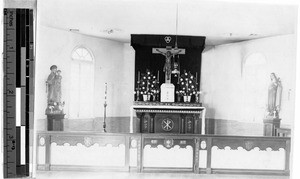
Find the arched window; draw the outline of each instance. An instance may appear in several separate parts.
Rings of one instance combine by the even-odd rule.
[[[87,47],[82,46],[78,46],[73,50],[71,54],[72,62],[70,66],[71,70],[71,74],[70,91],[69,96],[70,94],[69,117],[70,119],[79,118],[93,118],[94,116],[93,112],[94,96],[94,57],[91,51],[86,48]]]
[[[72,55],[72,59],[75,60],[80,60],[88,62],[93,62],[93,56],[91,52],[86,48],[82,46],[78,46],[80,47],[77,47],[73,50]]]

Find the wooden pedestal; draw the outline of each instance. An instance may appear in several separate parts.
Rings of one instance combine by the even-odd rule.
[[[64,129],[64,118],[65,114],[47,114],[47,130],[50,131],[63,131]]]
[[[276,130],[275,130],[276,128],[280,128],[280,123],[281,119],[277,118],[272,118],[274,119],[264,119],[264,136],[276,136]]]

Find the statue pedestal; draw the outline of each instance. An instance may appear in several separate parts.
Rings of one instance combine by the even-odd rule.
[[[280,123],[281,119],[279,118],[275,118],[269,117],[271,118],[266,118],[263,120],[264,124],[264,136],[276,136],[276,133],[275,128],[280,128]]]
[[[163,83],[160,88],[161,88],[160,101],[161,102],[175,102],[175,86],[173,84],[169,83]]]
[[[63,131],[64,129],[64,118],[65,114],[46,114],[47,116],[47,130],[50,131]]]

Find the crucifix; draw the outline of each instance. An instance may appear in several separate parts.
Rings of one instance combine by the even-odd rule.
[[[178,54],[185,54],[185,49],[172,49],[172,48],[167,46],[166,48],[154,48],[152,49],[152,53],[161,54],[165,56],[166,58],[165,64],[163,70],[165,73],[165,83],[171,83],[171,70],[172,72],[171,65],[171,58]]]

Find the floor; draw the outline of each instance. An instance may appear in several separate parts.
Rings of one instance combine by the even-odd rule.
[[[112,179],[167,179],[288,179],[291,177],[287,176],[273,176],[257,175],[251,176],[253,175],[239,175],[219,174],[199,174],[187,173],[183,174],[173,173],[140,173],[118,172],[87,172],[55,171],[47,171],[49,172],[42,171],[38,171],[36,177],[38,179]]]

